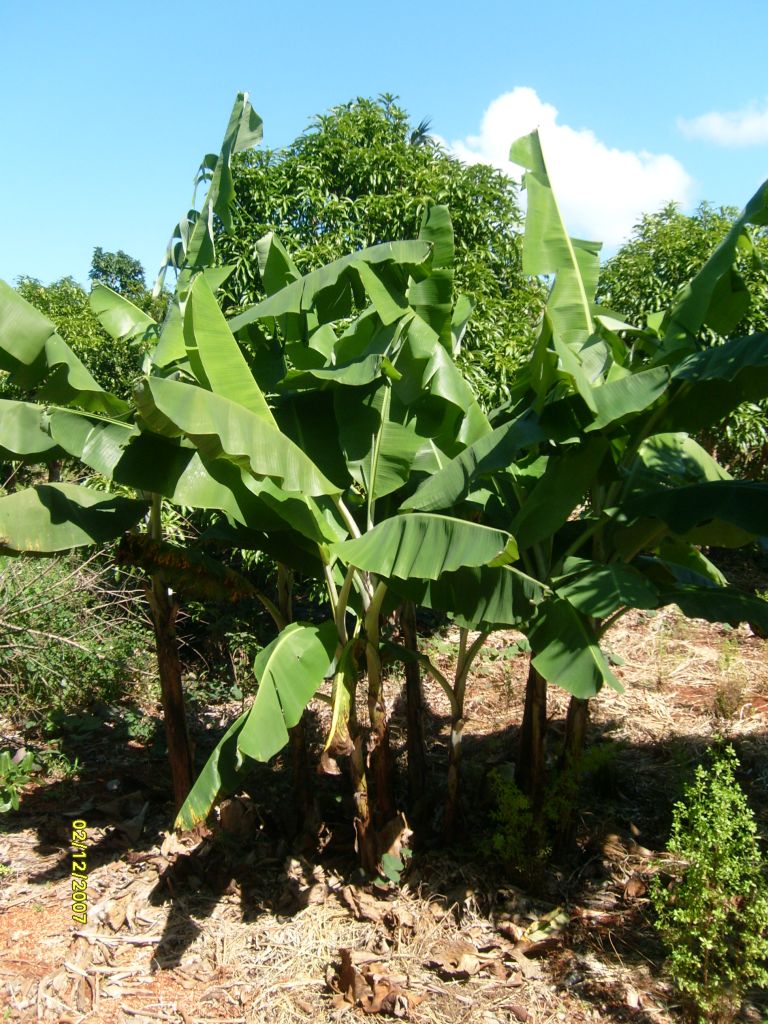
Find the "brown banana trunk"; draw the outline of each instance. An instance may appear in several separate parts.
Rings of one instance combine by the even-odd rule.
[[[155,636],[162,705],[175,807],[178,811],[191,790],[193,776],[192,757],[186,718],[176,627],[177,604],[171,600],[167,587],[159,576],[154,576],[148,595]]]
[[[350,772],[353,791],[353,798],[355,813],[354,824],[356,836],[356,846],[362,869],[371,876],[378,874],[378,854],[376,834],[372,821],[368,790],[366,770],[366,730],[359,727],[357,723],[350,723],[350,731],[353,741],[353,748],[350,758]]]
[[[426,781],[426,765],[424,731],[424,706],[420,667],[418,661],[405,661],[405,676],[407,731],[408,781],[411,808],[417,808],[423,798]],[[418,654],[418,643],[415,604],[409,600],[403,604],[400,610],[400,622],[405,648]]]
[[[369,750],[369,761],[373,786],[373,798],[372,815],[377,828],[380,828],[395,815],[395,806],[393,781],[394,769],[389,738],[389,727],[384,703],[380,656],[377,648],[369,641],[366,646],[368,674],[368,702],[370,723]]]
[[[572,696],[568,707],[563,748],[558,763],[560,788],[565,797],[565,805],[557,826],[556,847],[561,852],[571,845],[574,837],[574,807],[578,792],[579,778],[579,764],[583,750],[589,715],[589,701]]]
[[[462,756],[462,736],[464,724],[463,718],[453,720],[451,724],[447,788],[443,827],[445,842],[452,843],[455,836],[456,822],[459,803],[460,785],[460,771]]]
[[[516,784],[523,794],[530,799],[535,813],[541,809],[543,800],[545,765],[545,740],[547,721],[547,681],[530,665],[528,673],[524,711],[520,734],[519,749],[515,777]]]

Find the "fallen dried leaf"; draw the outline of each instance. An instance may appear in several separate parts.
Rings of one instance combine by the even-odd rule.
[[[442,943],[433,948],[427,963],[437,967],[441,973],[450,977],[461,976],[471,976],[477,973],[480,969],[481,964],[476,947],[472,944],[461,939],[455,941]]]

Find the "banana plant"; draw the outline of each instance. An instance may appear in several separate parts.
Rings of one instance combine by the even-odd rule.
[[[336,648],[325,669],[332,682],[333,722],[328,742],[350,755],[360,859],[367,870],[376,871],[383,851],[381,838],[396,815],[382,670],[382,610],[408,599],[398,583],[435,583],[445,573],[506,565],[516,557],[510,534],[449,515],[400,514],[405,499],[453,456],[492,432],[490,425],[452,360],[463,323],[451,304],[450,281],[453,235],[447,209],[429,208],[418,240],[372,247],[302,277],[277,239],[268,235],[256,248],[268,297],[226,324],[205,281],[194,281],[186,302],[181,346],[173,354],[173,365],[185,367],[185,380],[161,381],[149,378],[138,391],[139,412],[148,427],[169,437],[180,434],[204,459],[233,463],[252,477],[251,489],[279,488],[284,499],[272,506],[285,520],[281,531],[300,536],[305,551],[314,546],[316,570],[327,586],[329,618],[336,630]],[[242,747],[239,727],[223,739],[177,820],[187,828],[206,815],[222,788],[235,783],[245,757],[269,757],[275,752],[269,720],[258,697],[247,715],[248,735],[264,735],[264,744]],[[360,677],[367,681],[368,724],[359,721],[355,696]],[[307,701],[324,680],[314,667],[297,686]],[[296,720],[294,708],[280,733],[281,743]],[[272,542],[279,530],[264,530]]]
[[[537,343],[513,390],[513,402],[494,419],[495,429],[465,448],[417,489],[404,506],[414,511],[441,511],[485,489],[482,520],[509,529],[516,537],[523,569],[543,587],[543,596],[524,628],[532,649],[517,765],[517,781],[539,808],[543,797],[547,683],[556,683],[572,694],[566,728],[564,767],[579,757],[590,701],[604,685],[621,688],[599,644],[606,629],[630,608],[655,608],[674,602],[686,613],[718,621],[749,621],[765,628],[767,603],[731,588],[701,550],[702,545],[737,545],[750,542],[765,529],[767,485],[733,480],[690,436],[744,402],[768,391],[768,336],[732,340],[716,350],[693,351],[695,333],[700,324],[735,316],[744,295],[734,282],[733,257],[749,224],[762,225],[768,216],[765,185],[755,196],[728,238],[664,316],[642,332],[594,303],[599,246],[568,237],[549,180],[536,132],[512,146],[511,158],[525,167],[528,204],[523,255],[525,269],[535,275],[554,275]]]

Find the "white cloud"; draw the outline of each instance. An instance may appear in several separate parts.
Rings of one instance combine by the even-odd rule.
[[[680,130],[686,137],[710,141],[722,146],[748,146],[768,143],[768,100],[761,111],[755,104],[737,111],[725,112],[712,111],[691,119],[679,118],[677,123]]]
[[[520,178],[522,169],[508,161],[509,147],[514,140],[538,128],[548,169],[568,231],[573,236],[602,241],[609,250],[614,249],[630,235],[633,226],[644,212],[653,212],[669,200],[687,204],[694,183],[678,160],[669,155],[611,149],[588,129],[576,129],[558,122],[558,109],[541,100],[532,88],[517,87],[493,101],[484,113],[479,134],[449,143],[450,152],[466,162],[484,162],[497,167],[516,179]]]

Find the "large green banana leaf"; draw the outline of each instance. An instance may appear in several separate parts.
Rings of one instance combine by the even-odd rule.
[[[227,229],[231,224],[230,205],[234,197],[234,187],[231,168],[232,156],[260,142],[262,135],[262,122],[251,106],[246,93],[239,93],[235,100],[219,155],[208,154],[201,165],[195,184],[208,183],[206,198],[200,211],[193,209],[174,227],[169,243],[165,261],[158,277],[155,290],[161,289],[168,266],[184,269],[177,285],[177,291],[184,291],[189,281],[183,275],[190,270],[199,270],[214,263],[214,221],[216,216]]]
[[[388,578],[438,580],[442,573],[454,571],[465,566],[501,565],[516,560],[517,549],[513,538],[506,532],[453,518],[423,513],[415,513],[388,518],[358,538],[331,545],[331,554],[358,568]]]
[[[472,390],[430,326],[419,317],[413,316],[404,328],[404,341],[395,363],[399,375],[393,382],[393,390],[399,402],[418,418],[417,431],[421,436],[432,438],[441,449],[452,456],[484,435],[491,433],[492,429]]]
[[[592,312],[599,268],[599,244],[572,239],[567,232],[552,188],[541,148],[537,130],[513,143],[509,158],[525,168],[524,184],[527,194],[527,210],[523,248],[523,271],[532,275],[556,275],[548,300],[543,331],[539,340],[537,358],[539,365],[545,360],[543,350],[551,343],[559,358],[562,370],[570,377],[587,405],[592,409],[592,386],[594,382],[581,353],[595,331]],[[533,380],[540,396],[553,381],[541,364]]]
[[[496,470],[506,468],[520,451],[547,440],[533,411],[529,411],[474,441],[458,455],[423,482],[411,497],[406,500],[401,507],[405,510],[432,512],[450,508],[465,498],[480,478]]]
[[[245,359],[221,311],[211,288],[203,275],[198,275],[192,285],[186,301],[184,317],[184,338],[191,367],[199,383],[213,392],[240,405],[273,426],[275,421],[264,396],[253,376]]]
[[[721,570],[702,553],[695,545],[685,542],[669,540],[660,544],[656,555],[644,555],[638,558],[635,564],[659,587],[668,587],[677,583],[689,585],[716,587],[725,587],[729,584]]]
[[[762,635],[768,634],[768,601],[729,587],[698,586],[688,584],[661,590],[662,604],[675,603],[687,617],[704,619],[711,622],[726,622],[734,625],[743,622],[754,624],[760,631]]]
[[[267,295],[272,295],[293,281],[297,280],[302,276],[280,240],[273,232],[269,232],[256,243],[255,250],[262,282]]]
[[[2,399],[0,403],[0,458],[17,459],[35,462],[45,462],[61,457],[63,450],[51,436],[46,428],[46,420],[44,407],[34,403]]]
[[[728,334],[745,315],[749,304],[749,296],[743,283],[734,270],[734,261],[738,249],[749,243],[747,229],[749,225],[763,227],[768,224],[768,181],[762,185],[751,199],[740,216],[733,224],[725,237],[693,279],[683,288],[666,315],[664,322],[665,351],[674,351],[675,347],[686,342],[693,347],[692,340],[705,323],[723,336]]]
[[[557,596],[540,603],[533,625],[527,634],[533,652],[532,665],[548,682],[556,684],[578,698],[587,699],[596,695],[605,683],[621,693],[623,688],[612,672],[586,620],[567,599]]]
[[[279,290],[232,319],[229,324],[233,333],[258,320],[273,320],[287,314],[304,314],[313,309],[320,324],[350,316],[354,300],[361,304],[366,291],[385,324],[396,320],[408,306],[405,297],[408,275],[421,278],[428,272],[432,245],[419,241],[383,243],[348,255],[287,284]],[[402,302],[393,302],[391,291],[392,271],[402,280]],[[367,268],[361,275],[360,267]]]
[[[254,665],[254,672],[259,684],[258,691],[238,737],[238,748],[240,752],[258,761],[269,761],[288,741],[288,729],[297,724],[306,705],[330,672],[338,641],[335,622],[329,621],[319,626],[303,623],[292,623],[283,630],[276,639],[257,655]]]
[[[449,354],[453,354],[452,311],[454,271],[453,267],[455,250],[453,226],[447,206],[430,205],[424,213],[418,239],[432,243],[433,250],[430,276],[420,281],[411,281],[407,296],[409,306],[434,330],[443,346]]]
[[[632,373],[618,379],[607,382],[592,390],[592,398],[596,416],[593,421],[586,429],[590,431],[600,430],[650,408],[667,390],[670,380],[670,371],[666,366],[660,366]]]
[[[716,480],[682,487],[650,491],[630,497],[622,506],[622,514],[626,516],[642,516],[661,520],[668,525],[671,531],[681,537],[696,528],[707,528],[711,537],[715,536],[718,524],[736,527],[748,535],[761,536],[768,532],[768,484],[760,482],[729,480]],[[709,543],[718,543],[713,539]]]
[[[313,498],[303,493],[283,491],[268,478],[258,480],[233,463],[222,459],[204,461],[189,443],[138,430],[136,426],[98,419],[68,410],[53,410],[48,418],[51,438],[67,452],[110,480],[138,490],[157,493],[183,507],[221,510],[232,520],[260,531],[295,530],[317,545],[338,540],[346,535],[329,508],[322,509]]]
[[[308,367],[308,373],[317,380],[358,387],[364,387],[381,378],[387,360],[391,362],[396,355],[395,349],[399,347],[403,325],[406,321],[383,325],[375,311],[369,308],[349,325],[335,344],[332,359],[323,359],[322,364]]]
[[[288,438],[269,422],[230,400],[198,387],[173,380],[150,377],[136,391],[137,408],[149,429],[167,436],[185,435],[193,441],[205,460],[225,458],[246,469],[258,478],[268,477],[285,490],[300,492],[313,496],[338,494],[341,490],[325,477],[308,457]]]
[[[635,463],[630,470],[632,488],[638,490],[656,490],[661,487],[672,487],[709,481],[731,479],[730,474],[699,444],[684,432],[653,434],[639,447]]]
[[[129,410],[128,404],[105,391],[95,380],[83,364],[56,331],[55,325],[4,282],[0,280],[0,368],[9,372],[13,383],[28,391],[36,390],[40,399],[65,404],[71,404],[110,415],[121,415]]]
[[[250,767],[237,750],[237,742],[248,712],[244,712],[229,728],[214,749],[178,813],[174,825],[176,829],[188,830],[205,821],[216,802],[235,792],[239,788]]]
[[[120,497],[111,497],[75,484],[42,484],[0,498],[0,552],[46,554],[102,543],[113,539],[132,527],[147,513],[149,503]]]
[[[334,395],[339,440],[350,476],[364,489],[370,503],[392,492],[403,485],[411,472],[417,455],[425,440],[412,429],[390,419],[392,388],[387,380],[382,380],[378,385],[366,389],[346,387],[337,388]]]
[[[768,334],[761,333],[741,338],[730,339],[719,345],[689,355],[674,367],[668,404],[661,419],[657,419],[657,429],[693,431],[713,426],[744,402],[763,399],[768,391]]]
[[[548,592],[548,588],[533,578],[511,566],[464,567],[452,572],[443,572],[437,580],[404,580],[393,578],[390,582],[391,589],[401,597],[434,610],[450,614],[459,625],[488,632],[497,629],[526,626],[534,616],[536,607]]]
[[[331,670],[338,640],[335,623],[329,621],[319,626],[302,623],[291,623],[257,657],[253,668],[260,686],[251,708],[236,720],[213,751],[180,811],[176,821],[176,827],[191,828],[205,819],[218,799],[235,790],[246,773],[246,757],[266,762],[288,742],[288,729],[297,723],[306,705]]]
[[[115,339],[128,341],[132,339],[149,337],[157,332],[157,325],[154,319],[123,296],[103,284],[96,284],[90,293],[89,302],[91,309],[109,335]]]
[[[582,558],[568,558],[565,563],[563,574],[553,580],[552,585],[557,595],[568,600],[573,607],[586,616],[597,619],[605,619],[622,606],[652,610],[660,604],[659,593],[650,581],[639,571],[632,566],[620,563],[606,564]]]
[[[511,528],[521,548],[528,547],[549,537],[566,522],[569,516],[586,495],[608,450],[608,443],[603,437],[593,437],[578,446],[574,446],[550,458],[543,475],[523,501],[522,505],[512,522]]]

